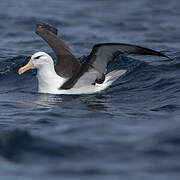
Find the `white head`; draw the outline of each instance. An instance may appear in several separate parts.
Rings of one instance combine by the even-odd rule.
[[[33,68],[39,69],[43,67],[49,66],[53,66],[54,68],[54,63],[51,57],[51,55],[50,57],[47,53],[43,52],[38,52],[34,54],[31,57],[31,58],[27,64],[19,69],[18,72],[20,74],[21,74],[25,72],[30,69],[35,69]]]

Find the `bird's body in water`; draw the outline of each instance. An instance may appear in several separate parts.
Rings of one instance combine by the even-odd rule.
[[[52,58],[47,53],[43,52],[36,52],[31,58],[31,59],[27,65],[19,69],[19,74],[21,74],[28,70],[28,69],[35,68],[37,69],[38,88],[38,92],[42,93],[59,94],[88,94],[95,93],[101,91],[105,89],[109,86],[120,76],[126,72],[126,70],[120,70],[114,71],[110,73],[111,75],[106,74],[105,80],[102,84],[94,83],[96,84],[91,84],[84,86],[78,86],[78,84],[77,84],[72,88],[65,90],[66,89],[61,89],[61,86],[69,79],[59,76],[56,72],[54,66],[54,62]]]
[[[20,68],[18,72],[21,74],[30,69],[35,68],[37,69],[38,87],[38,92],[42,93],[59,94],[90,94],[102,91],[108,87],[123,74],[126,73],[126,70],[114,70],[107,74],[106,73],[109,64],[119,55],[124,53],[129,54],[155,55],[159,56],[168,57],[163,54],[159,52],[153,50],[138,46],[127,44],[117,43],[113,43],[95,44],[86,62],[82,64],[76,59],[69,48],[62,40],[57,37],[57,28],[41,22],[37,24],[36,33],[44,39],[50,46],[54,51],[57,57],[57,62],[55,67],[54,62],[52,58],[47,53],[43,52],[38,52],[32,55],[31,59],[25,66]]]

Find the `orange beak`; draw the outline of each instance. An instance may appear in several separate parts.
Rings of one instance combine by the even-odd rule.
[[[34,65],[31,59],[30,59],[28,63],[24,66],[20,68],[19,69],[18,71],[19,75],[20,75],[25,72],[28,71],[28,70],[33,68],[34,66]]]

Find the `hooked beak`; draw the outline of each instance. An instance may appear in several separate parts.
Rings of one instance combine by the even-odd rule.
[[[28,71],[28,70],[33,68],[34,66],[34,65],[31,59],[30,59],[28,63],[24,66],[20,68],[19,69],[18,71],[19,75],[20,75],[25,72]]]

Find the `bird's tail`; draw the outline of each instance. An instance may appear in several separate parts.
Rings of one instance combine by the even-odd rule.
[[[116,70],[109,72],[106,76],[104,84],[105,83],[111,83],[111,84],[115,81],[121,76],[127,72],[127,70]]]

